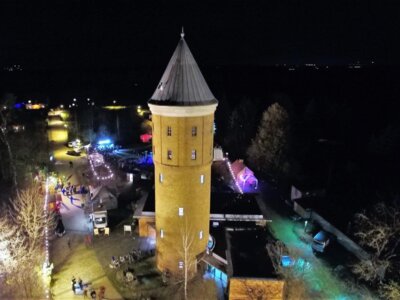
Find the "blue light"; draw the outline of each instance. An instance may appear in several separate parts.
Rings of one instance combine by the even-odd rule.
[[[104,139],[106,140],[102,140],[98,141],[99,146],[100,145],[104,145],[111,144],[111,140],[109,139]]]
[[[23,107],[25,105],[22,103],[15,103],[14,106],[14,108],[19,109]]]
[[[293,259],[289,256],[282,256],[281,259],[281,263],[283,267],[289,267],[293,265],[294,263]]]

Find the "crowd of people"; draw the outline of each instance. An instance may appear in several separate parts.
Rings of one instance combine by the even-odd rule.
[[[83,283],[83,281],[79,276],[77,281],[74,275],[71,280],[72,288],[74,295],[83,295],[83,299],[88,299],[90,295],[90,299],[96,300],[100,300],[104,299],[106,288],[103,286],[100,287],[97,292],[95,288],[92,287],[91,283]]]

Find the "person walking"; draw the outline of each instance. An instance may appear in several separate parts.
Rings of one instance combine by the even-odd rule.
[[[73,162],[71,161],[69,161],[70,168],[73,168]]]
[[[79,276],[78,280],[78,284],[81,290],[83,290],[83,282],[81,278]]]
[[[75,283],[76,285],[76,280],[74,276],[73,276],[71,281],[72,285],[72,290],[75,295],[76,293],[76,288]]]

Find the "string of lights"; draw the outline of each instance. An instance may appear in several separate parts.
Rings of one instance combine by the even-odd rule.
[[[111,169],[109,165],[105,163],[102,164],[107,171],[107,174],[109,175],[104,176],[100,176],[96,170],[93,162],[89,155],[88,157],[91,169],[91,170],[93,174],[96,178],[98,180],[99,180],[103,181],[108,180],[114,177],[114,174]]]
[[[225,160],[227,163],[228,168],[231,176],[235,183],[235,185],[240,194],[243,194],[243,190],[242,189],[237,181],[232,169],[231,164],[228,158],[225,158]]]
[[[47,176],[46,181],[45,189],[44,206],[44,213],[45,219],[46,225],[45,223],[44,241],[45,257],[45,261],[43,265],[43,277],[45,289],[46,298],[49,299],[50,297],[50,282],[49,277],[51,276],[52,266],[50,265],[49,252],[49,240],[48,215],[49,217],[48,210],[49,186],[49,179]]]

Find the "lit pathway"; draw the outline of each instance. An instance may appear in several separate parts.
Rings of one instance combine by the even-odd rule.
[[[55,272],[53,276],[53,285],[52,289],[53,299],[57,300],[64,299],[82,299],[82,295],[73,295],[71,283],[72,276],[78,277],[82,278],[83,282],[91,282],[93,287],[97,289],[101,286],[106,287],[106,299],[122,299],[107,277],[97,258],[95,251],[91,248],[86,247],[84,243],[84,235],[88,233],[88,222],[84,215],[83,211],[80,207],[80,195],[74,195],[75,200],[72,205],[68,197],[63,197],[63,204],[61,210],[64,225],[66,229],[67,233],[64,237],[56,239],[52,243],[51,256],[55,266]],[[54,156],[57,162],[56,168],[60,175],[72,176],[69,180],[73,185],[83,183],[81,174],[87,164],[86,158],[82,157],[74,157],[65,155],[67,148],[63,146],[59,146],[54,151]],[[69,168],[69,161],[73,162],[75,168]]]
[[[304,260],[303,271],[304,269],[304,279],[307,283],[312,291],[316,292],[317,294],[322,293],[324,299],[342,300],[361,299],[361,296],[359,296],[349,291],[345,283],[333,274],[331,267],[327,265],[324,261],[315,257],[311,250],[311,246],[303,242],[293,231],[294,223],[289,219],[281,216],[268,206],[268,197],[273,197],[273,193],[277,192],[269,190],[263,183],[260,188],[263,188],[263,194],[257,197],[257,201],[265,217],[273,221],[269,224],[276,238],[284,242],[287,247],[299,253]]]

